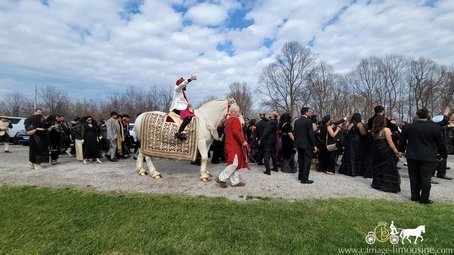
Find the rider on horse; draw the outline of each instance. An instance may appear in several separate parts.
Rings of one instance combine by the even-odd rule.
[[[170,110],[179,115],[183,121],[177,133],[175,133],[175,137],[181,140],[186,139],[186,134],[182,133],[187,125],[189,124],[193,116],[195,116],[194,111],[188,101],[185,92],[187,84],[193,80],[197,79],[197,75],[191,75],[191,78],[187,79],[181,78],[176,81],[176,86],[174,90],[173,99]]]

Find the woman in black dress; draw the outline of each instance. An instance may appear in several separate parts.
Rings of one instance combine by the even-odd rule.
[[[340,132],[340,128],[336,128],[333,123],[331,119],[330,115],[322,117],[322,124],[320,127],[320,135],[321,141],[319,155],[319,161],[318,170],[332,175],[335,173],[336,151],[328,151],[327,144],[336,144],[336,138],[335,140],[336,135]]]
[[[293,128],[291,124],[291,116],[287,113],[285,113],[281,116],[278,127],[281,139],[281,153],[283,161],[281,171],[285,173],[295,173],[296,171],[294,160],[294,143]]]
[[[339,173],[351,176],[360,176],[364,175],[365,170],[366,166],[366,159],[365,148],[367,141],[366,133],[366,129],[364,125],[361,121],[361,113],[354,113],[347,128],[347,135],[344,140],[344,144],[345,150],[342,159],[342,165],[340,166]]]
[[[400,192],[400,176],[396,164],[395,156],[400,157],[402,156],[393,143],[390,129],[386,127],[386,120],[384,116],[378,115],[373,119],[372,136],[373,134],[372,154],[372,171],[373,175],[372,188],[387,192],[391,192],[395,193]]]
[[[48,129],[49,139],[49,144],[51,160],[51,164],[54,165],[58,164],[58,161],[59,155],[61,151],[61,144],[62,133],[63,131],[58,121],[59,116],[57,115],[52,115],[48,117],[46,124],[46,128]]]
[[[27,135],[30,135],[29,142],[29,154],[30,168],[37,169],[42,169],[41,163],[49,163],[48,136],[48,132],[45,126],[43,115],[39,114],[38,115],[34,115],[26,119],[25,123],[25,127],[27,131]]]
[[[83,117],[82,124],[83,122],[83,132],[84,136],[83,145],[83,155],[84,157],[83,164],[87,164],[89,159],[96,159],[97,163],[102,164],[102,162],[99,158],[101,157],[101,153],[98,139],[99,135],[99,129],[96,123],[91,116]]]

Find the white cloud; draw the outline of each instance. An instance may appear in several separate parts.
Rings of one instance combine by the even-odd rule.
[[[37,1],[9,1],[0,1],[0,98],[19,87],[27,89],[35,84],[58,86],[72,92],[75,97],[100,98],[100,93],[107,93],[112,89],[124,89],[131,85],[147,88],[153,86],[173,86],[177,77],[198,74],[199,80],[191,84],[188,94],[194,105],[210,94],[221,97],[227,93],[229,83],[236,81],[244,81],[256,87],[261,72],[286,41],[295,40],[306,46],[314,38],[313,50],[318,58],[334,65],[337,71],[345,72],[355,67],[361,58],[391,54],[428,57],[441,64],[451,65],[454,52],[454,1],[440,0],[431,8],[423,5],[423,1],[387,0],[370,2],[359,0],[352,4],[351,0],[340,1],[324,0],[318,1],[306,0],[278,2],[271,0],[252,1],[217,0],[201,3],[195,0],[169,0],[163,1],[145,0],[138,13],[130,13],[128,21],[121,16],[126,1],[90,0],[76,1],[50,0],[48,7]],[[229,15],[245,6],[251,10],[244,17],[253,23],[245,27],[228,28]],[[219,44],[232,43],[228,53],[218,49]],[[273,41],[271,45],[263,45],[264,40]]]
[[[214,4],[205,3],[201,3],[190,8],[186,13],[185,18],[191,20],[194,24],[202,26],[216,26],[222,24],[228,17],[226,9],[218,5]]]
[[[452,19],[454,10],[453,5],[447,6],[448,1],[440,2],[446,4],[432,8],[425,7],[406,1],[388,1],[377,3],[367,4],[361,2],[350,7],[341,17],[338,22],[329,27],[317,37],[315,50],[320,53],[320,58],[334,64],[337,70],[346,71],[354,67],[360,59],[372,56],[383,56],[393,54],[414,57],[426,56],[442,64],[449,64],[453,62],[450,58],[454,53],[454,49],[448,46],[454,44],[454,35],[452,26],[446,26]],[[444,16],[439,17],[439,13],[445,13]]]

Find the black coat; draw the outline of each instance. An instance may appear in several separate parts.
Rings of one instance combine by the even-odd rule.
[[[400,144],[400,151],[406,151],[406,158],[414,160],[427,161],[437,161],[437,151],[443,159],[447,157],[447,150],[445,141],[442,134],[442,128],[433,122],[421,120],[418,120],[410,124],[405,125],[402,129]]]
[[[312,126],[312,121],[308,118],[304,116],[301,117],[295,121],[294,126],[294,136],[295,140],[294,143],[296,148],[301,149],[309,149],[311,150],[316,146],[314,134]]]
[[[267,121],[265,127],[262,137],[259,139],[265,144],[269,144],[267,145],[274,144],[276,141],[276,137],[278,126],[278,121],[275,119],[271,119]]]
[[[256,123],[256,135],[258,139],[261,139],[264,133],[266,124],[266,122],[269,120],[265,118],[266,119],[262,119]]]

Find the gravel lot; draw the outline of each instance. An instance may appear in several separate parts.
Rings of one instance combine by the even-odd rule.
[[[310,177],[315,183],[309,185],[303,185],[297,181],[297,174],[291,174],[273,171],[271,176],[263,175],[264,167],[253,164],[250,171],[244,170],[241,174],[246,187],[231,187],[224,189],[220,188],[214,180],[204,183],[199,180],[199,166],[192,165],[188,162],[159,159],[154,161],[156,167],[164,177],[157,181],[147,176],[139,176],[135,169],[135,161],[131,158],[113,162],[106,161],[101,165],[94,162],[84,165],[75,159],[65,155],[60,156],[60,164],[53,166],[47,164],[43,170],[33,170],[28,168],[28,146],[14,145],[9,148],[12,153],[3,153],[3,146],[0,147],[0,185],[27,185],[49,187],[73,187],[86,190],[94,190],[104,192],[123,192],[157,194],[180,194],[192,196],[224,197],[234,200],[242,200],[253,197],[269,197],[290,199],[323,198],[364,198],[403,201],[409,200],[410,192],[407,168],[400,162],[400,173],[402,181],[400,193],[396,194],[382,192],[375,190],[370,187],[371,180],[360,177],[351,177],[339,174],[329,175],[311,170]],[[454,203],[454,180],[449,181],[444,179],[434,178],[439,184],[432,185],[431,198],[437,203]],[[208,163],[208,169],[216,177],[225,166],[224,164],[214,164]],[[454,170],[454,158],[451,154],[448,159],[448,165]],[[448,170],[448,175],[454,177],[453,170]]]

